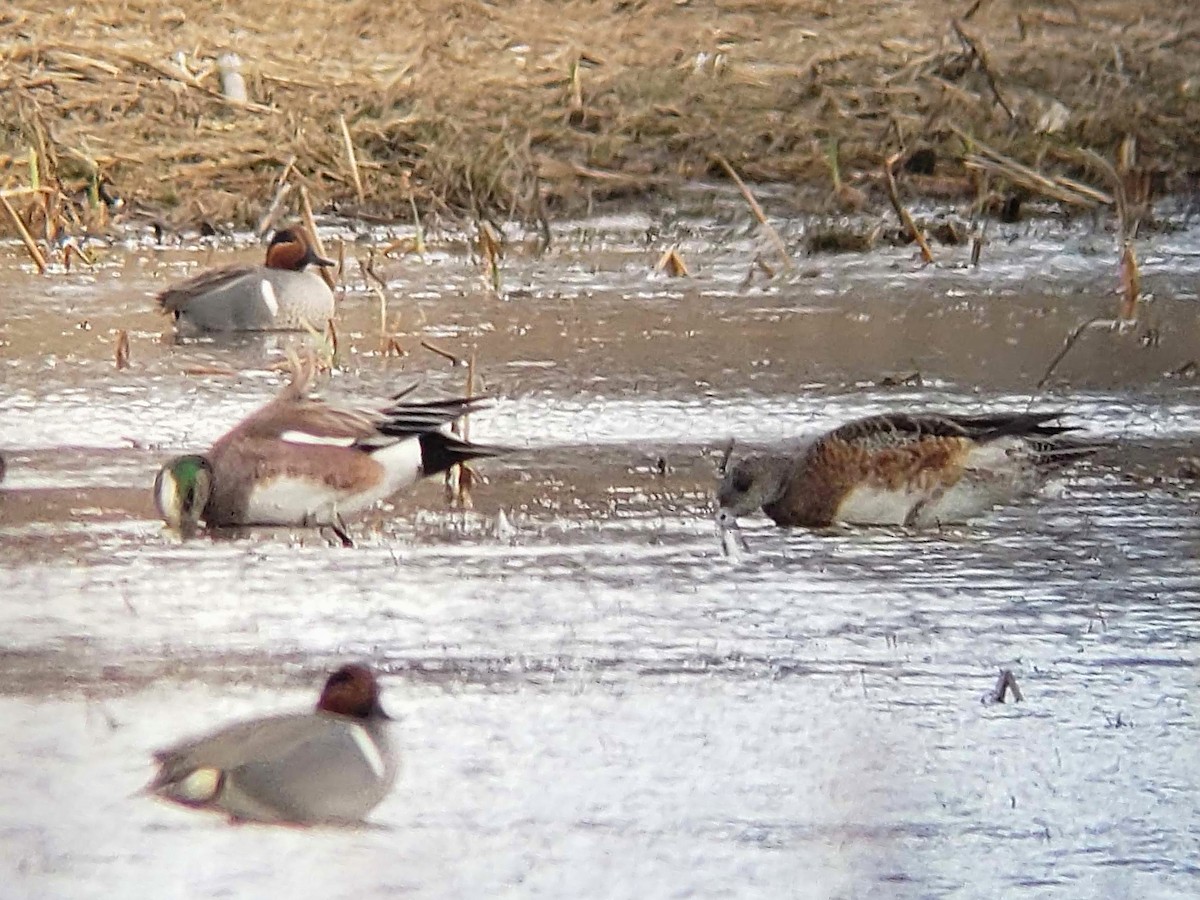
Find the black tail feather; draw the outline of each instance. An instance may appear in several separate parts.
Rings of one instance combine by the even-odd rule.
[[[490,402],[488,397],[477,396],[428,401],[396,403],[382,411],[384,417],[377,427],[379,433],[398,438],[420,435],[436,430],[468,414],[486,407]]]
[[[445,432],[429,431],[419,435],[422,457],[422,467],[424,475],[428,476],[446,471],[456,464],[469,462],[474,459],[494,457],[507,452],[506,448],[476,444],[463,440]]]

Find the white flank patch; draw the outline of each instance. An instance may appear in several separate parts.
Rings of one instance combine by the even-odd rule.
[[[255,487],[250,494],[247,509],[247,524],[268,525],[327,525],[332,523],[335,510],[341,508],[339,502],[344,496],[320,480],[310,480],[286,477],[277,477]]]
[[[177,784],[176,793],[190,803],[205,803],[213,800],[220,785],[222,773],[219,769],[211,767],[202,767],[191,772]]]
[[[294,444],[317,445],[344,447],[350,447],[355,443],[356,437],[317,435],[297,430],[288,430],[280,434],[280,440]]]
[[[260,293],[273,318],[278,314],[279,304],[273,287],[268,280],[264,279],[260,283]]]
[[[400,490],[416,483],[423,476],[420,440],[414,437],[404,439],[373,452],[371,457],[382,466],[386,473],[376,499],[383,499]]]
[[[350,728],[350,733],[363,757],[366,761],[377,778],[383,779],[386,773],[386,766],[379,749],[372,737],[363,726],[354,723]]]
[[[836,519],[849,524],[880,525],[903,525],[913,507],[924,498],[923,493],[891,490],[867,486],[861,486],[852,490],[837,508]]]

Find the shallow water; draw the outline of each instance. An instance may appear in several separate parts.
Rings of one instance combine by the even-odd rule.
[[[512,456],[483,464],[473,512],[451,510],[434,482],[352,527],[359,546],[343,550],[315,532],[259,529],[237,539],[178,541],[156,522],[148,488],[164,457],[203,448],[275,391],[287,336],[176,343],[149,304],[154,291],[197,266],[256,258],[255,248],[114,246],[91,271],[34,277],[15,246],[0,246],[0,442],[9,466],[0,494],[0,867],[11,873],[3,897],[283,896],[470,897],[1194,896],[1200,888],[1200,727],[1196,712],[1200,584],[1197,482],[1185,476],[1200,430],[1200,392],[1188,366],[1200,353],[1198,232],[1156,237],[1141,247],[1150,331],[1086,334],[1034,405],[1063,409],[1114,446],[1033,501],[939,533],[881,530],[783,531],[746,519],[747,550],[726,558],[711,519],[713,475],[727,440],[763,445],[886,408],[1021,409],[1069,329],[1113,306],[1110,238],[1043,224],[995,235],[982,268],[919,269],[908,251],[801,259],[795,272],[746,281],[759,246],[742,228],[658,223],[636,216],[574,224],[544,258],[515,252],[503,263],[504,300],[492,296],[476,265],[453,239],[425,258],[378,259],[405,359],[380,354],[378,303],[352,261],[340,324],[341,369],[323,388],[331,398],[381,398],[419,373],[433,390],[462,390],[465,372],[418,346],[422,337],[464,358],[473,351],[496,408],[472,417],[472,438],[514,446]],[[379,665],[406,768],[365,829],[306,831],[230,825],[139,797],[153,748],[240,716],[311,704],[326,669],[347,657]],[[668,280],[651,269],[666,245],[677,242],[694,276]],[[1024,703],[983,703],[1001,667],[1014,670]],[[133,366],[117,372],[111,357],[115,328],[129,329]],[[347,244],[348,258],[366,257],[369,235]]]

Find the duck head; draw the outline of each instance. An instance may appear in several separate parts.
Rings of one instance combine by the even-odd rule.
[[[390,719],[380,705],[380,689],[374,674],[367,666],[359,664],[348,664],[340,668],[327,679],[317,706],[318,710],[338,715],[361,719],[376,718]]]
[[[160,515],[168,525],[179,530],[184,538],[193,536],[197,530],[212,491],[213,473],[211,465],[205,457],[197,455],[188,455],[179,457],[167,463],[159,472],[155,480],[154,495],[156,506]]]
[[[717,499],[721,512],[731,517],[751,514],[764,506],[778,501],[785,493],[789,474],[789,460],[781,457],[765,456],[748,456],[729,465],[717,491]]]
[[[314,247],[314,242],[308,230],[299,226],[278,230],[273,236],[266,253],[266,265],[269,268],[300,271],[310,265],[325,267],[335,266],[334,262],[318,255]]]

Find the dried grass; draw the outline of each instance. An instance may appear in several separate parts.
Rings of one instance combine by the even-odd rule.
[[[535,218],[602,200],[663,190],[685,179],[726,176],[715,160],[724,159],[747,179],[809,186],[828,197],[827,147],[836,142],[843,173],[879,172],[886,158],[920,146],[934,147],[950,175],[963,173],[961,131],[1047,179],[1086,175],[1066,151],[1091,150],[1113,159],[1126,133],[1136,133],[1143,172],[1171,175],[1195,169],[1200,148],[1200,27],[1192,0],[1093,0],[1087,4],[998,0],[973,3],[803,0],[643,0],[639,2],[424,0],[385,4],[367,0],[230,0],[219,7],[201,0],[108,0],[68,5],[11,0],[0,11],[0,191],[29,186],[29,158],[39,156],[43,181],[79,191],[77,224],[94,227],[100,186],[106,181],[137,210],[174,224],[208,221],[256,225],[275,198],[281,169],[309,190],[319,209],[372,218],[409,219],[414,208],[440,214],[513,214]],[[223,98],[215,59],[229,49],[240,55],[250,103]],[[1005,166],[990,156],[993,179],[1003,179]]]

